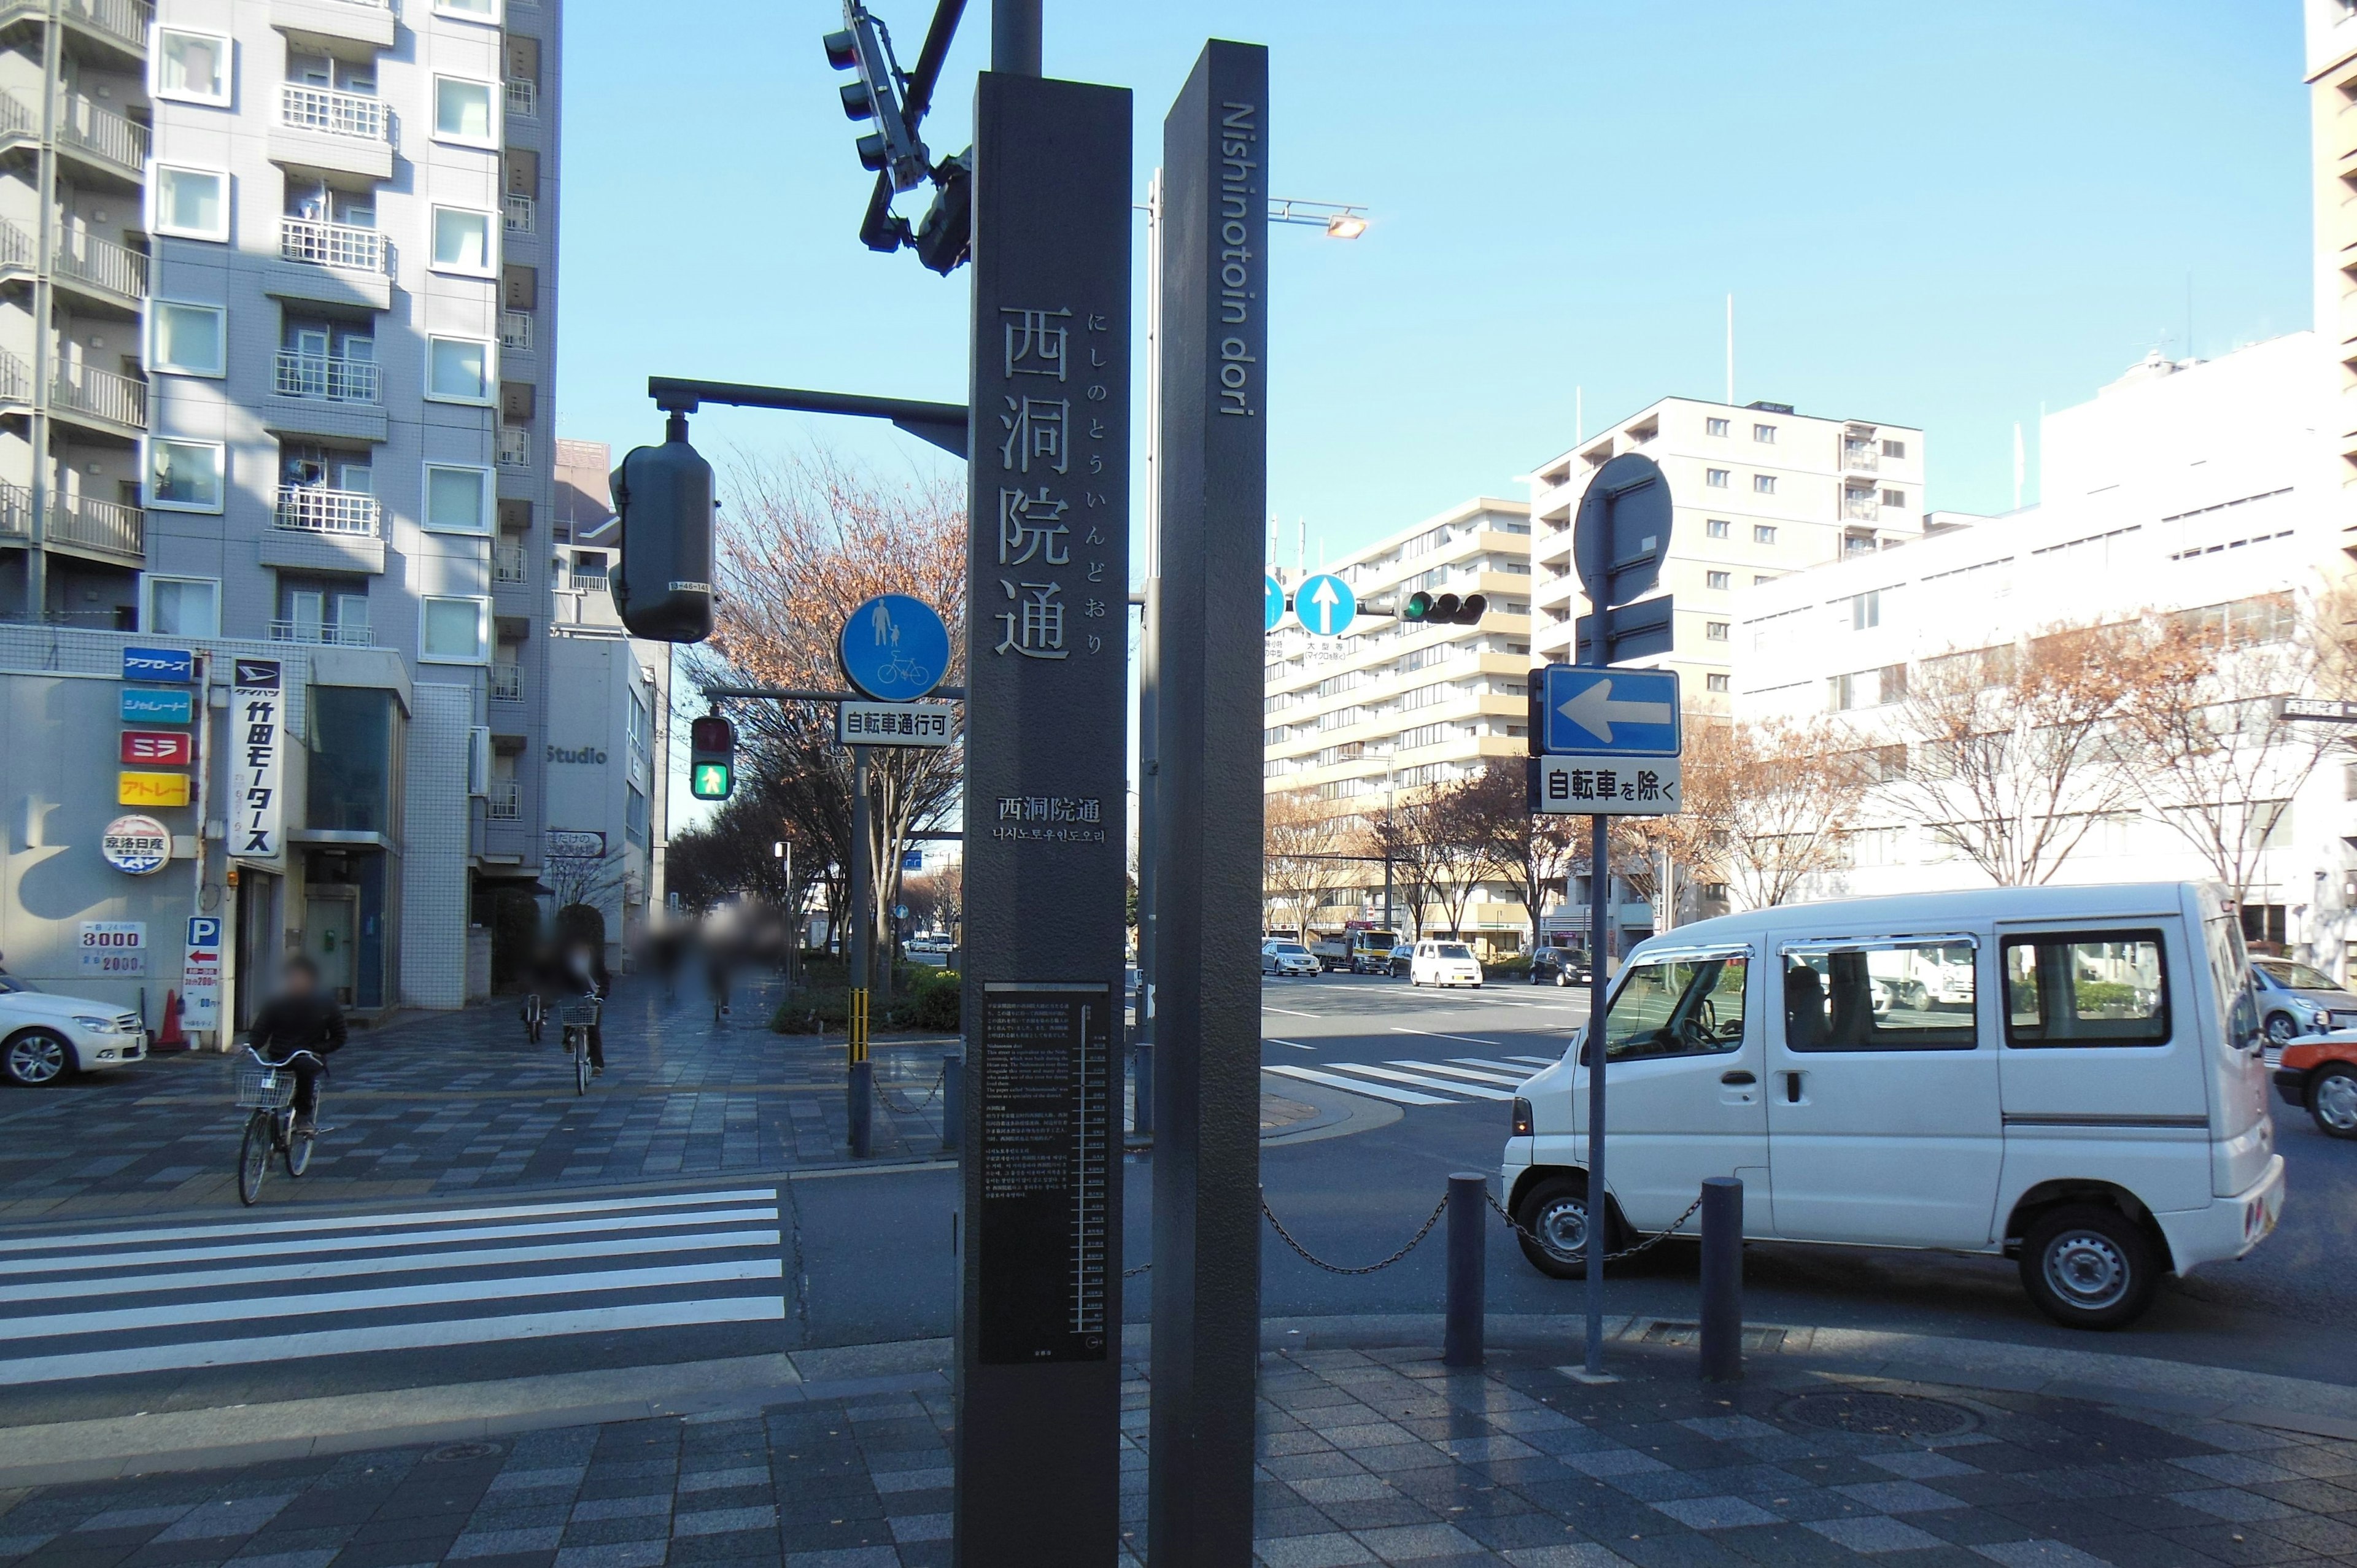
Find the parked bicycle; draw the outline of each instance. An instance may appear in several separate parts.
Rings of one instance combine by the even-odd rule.
[[[299,1122],[294,1105],[298,1080],[298,1065],[306,1060],[326,1074],[325,1059],[308,1049],[293,1052],[284,1062],[273,1064],[250,1047],[237,1067],[235,1104],[249,1111],[238,1165],[238,1187],[242,1203],[249,1207],[257,1202],[271,1155],[281,1155],[289,1177],[301,1177],[308,1168],[317,1131],[316,1103],[310,1118]]]
[[[594,996],[564,1004],[558,1012],[564,1049],[572,1059],[577,1095],[585,1095],[595,1069],[591,1051],[591,1031],[598,1027],[602,1004]]]
[[[541,1042],[546,1013],[546,1004],[537,990],[525,993],[520,1015],[526,1030],[528,1042],[536,1045]]]

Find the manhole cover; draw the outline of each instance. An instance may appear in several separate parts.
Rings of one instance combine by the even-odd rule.
[[[478,1460],[494,1456],[503,1452],[497,1444],[480,1442],[463,1442],[445,1445],[428,1452],[424,1457],[425,1462],[458,1462]]]
[[[1861,1391],[1803,1394],[1787,1402],[1779,1412],[1787,1419],[1810,1426],[1857,1434],[1931,1437],[1953,1435],[1972,1430],[1978,1423],[1975,1413],[1959,1406],[1929,1398]]]

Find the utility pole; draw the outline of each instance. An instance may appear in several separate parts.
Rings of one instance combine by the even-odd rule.
[[[846,1050],[847,1074],[848,1143],[852,1158],[867,1158],[872,1151],[872,1065],[869,1059],[870,958],[875,918],[872,858],[869,746],[855,745],[852,887],[852,940],[846,943],[849,991]]]

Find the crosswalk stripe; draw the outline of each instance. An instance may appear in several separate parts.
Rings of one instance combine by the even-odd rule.
[[[1502,1090],[1464,1082],[1455,1082],[1373,1065],[1351,1062],[1329,1063],[1337,1070],[1368,1075],[1420,1088],[1494,1100],[1511,1100],[1514,1096]]]
[[[1462,1079],[1491,1085],[1518,1086],[1529,1075],[1523,1074],[1510,1075],[1475,1069],[1467,1067],[1413,1060],[1394,1060],[1389,1064],[1395,1067],[1413,1068],[1426,1073],[1454,1079]]]
[[[1406,1026],[1394,1026],[1391,1032],[1407,1033],[1435,1038],[1455,1040],[1493,1047],[1502,1043],[1488,1038],[1445,1032],[1419,1029]]]
[[[1557,1057],[1513,1056],[1504,1059],[1515,1062],[1531,1064],[1543,1067],[1555,1066],[1564,1058]]]
[[[1341,1077],[1338,1074],[1284,1065],[1265,1065],[1262,1071],[1331,1086],[1403,1104],[1416,1105],[1439,1105],[1452,1102],[1438,1097]]]

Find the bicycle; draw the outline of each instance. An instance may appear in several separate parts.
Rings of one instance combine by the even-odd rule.
[[[541,1042],[546,1010],[545,1002],[536,991],[526,994],[520,1015],[526,1028],[528,1041],[535,1046]]]
[[[596,997],[565,1004],[558,1010],[564,1049],[573,1059],[576,1094],[585,1096],[592,1076],[588,1032],[599,1024],[601,1004]]]
[[[307,1170],[316,1139],[316,1102],[311,1127],[298,1129],[292,1103],[298,1082],[291,1063],[303,1057],[325,1068],[324,1058],[307,1050],[294,1052],[285,1063],[272,1064],[249,1047],[247,1058],[237,1065],[235,1105],[249,1111],[238,1167],[239,1196],[246,1207],[257,1202],[272,1153],[281,1154],[289,1177],[299,1178]]]

